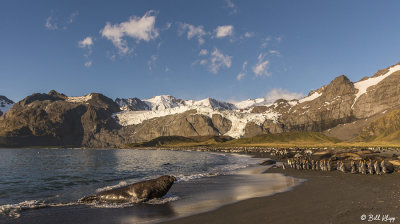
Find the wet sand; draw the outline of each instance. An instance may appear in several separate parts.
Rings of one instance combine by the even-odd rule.
[[[167,200],[167,203],[157,203],[152,204],[146,203],[141,203],[126,207],[114,208],[107,208],[82,205],[77,205],[54,207],[50,207],[38,209],[29,209],[21,211],[17,211],[20,216],[19,218],[15,218],[0,216],[0,223],[37,224],[52,224],[86,223],[84,224],[115,223],[127,224],[136,223],[154,223],[179,217],[183,217],[212,210],[219,207],[239,201],[251,198],[270,195],[289,190],[301,183],[298,179],[283,175],[279,173],[262,173],[268,168],[264,166],[255,166],[239,170],[233,174],[199,178],[174,184],[165,199],[160,201]],[[179,200],[174,200],[176,196]]]
[[[318,171],[274,168],[266,171],[270,173],[281,173],[290,176],[308,180],[291,191],[276,194],[271,196],[258,198],[253,198],[229,205],[224,206],[213,211],[165,222],[166,223],[228,223],[232,224],[237,223],[341,223],[400,223],[400,174],[398,173],[383,175],[362,175],[358,174],[342,173],[338,171],[326,172]],[[387,221],[383,221],[384,214],[395,218],[394,222]],[[368,221],[371,215],[380,215],[379,220],[373,221]],[[366,220],[362,221],[361,217],[364,213]]]

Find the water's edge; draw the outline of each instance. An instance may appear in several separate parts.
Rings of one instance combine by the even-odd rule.
[[[93,220],[87,223],[99,223],[98,216],[99,213],[111,213],[110,219],[101,220],[122,223],[148,223],[161,222],[180,218],[214,210],[226,205],[253,198],[269,196],[278,193],[292,190],[296,186],[302,182],[302,180],[280,174],[268,174],[263,172],[269,167],[257,165],[264,159],[258,158],[251,158],[252,162],[246,166],[238,166],[228,172],[212,173],[205,175],[185,177],[186,176],[178,177],[179,180],[165,197],[159,200],[154,200],[145,204],[121,206],[94,206],[82,205],[72,202],[56,204],[48,204],[38,201],[27,201],[15,206],[16,217],[19,217],[19,212],[23,211],[23,215],[20,218],[12,220],[9,219],[10,223],[29,223],[29,221],[35,220],[39,223],[51,223],[63,216],[71,216],[71,209],[74,214],[72,218],[80,219]],[[245,153],[205,152],[200,153],[223,154],[229,154],[229,156],[248,157],[255,156]],[[114,186],[106,186],[102,188],[98,188],[96,192],[115,187],[122,186],[127,183],[120,183]],[[47,216],[43,217],[44,209],[46,209]],[[151,149],[156,152],[159,149]],[[0,209],[11,209],[3,207]],[[190,152],[193,150],[186,150]]]

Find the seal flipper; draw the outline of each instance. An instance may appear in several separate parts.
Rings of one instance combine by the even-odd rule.
[[[149,200],[150,192],[146,189],[144,190],[143,190],[141,195],[141,199],[145,199],[143,200],[145,201]]]

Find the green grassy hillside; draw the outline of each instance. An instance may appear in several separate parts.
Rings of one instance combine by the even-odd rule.
[[[177,147],[204,146],[215,145],[228,141],[233,139],[231,137],[223,136],[195,136],[191,137],[173,136],[162,136],[146,142],[141,143],[137,143],[126,145],[129,147]]]
[[[336,139],[317,132],[289,132],[291,133],[268,134],[247,138],[235,139],[225,136],[199,136],[193,137],[171,136],[167,136],[159,137],[147,142],[133,144],[129,144],[128,147],[182,147],[205,146],[221,146],[219,147],[228,146],[275,146],[280,145],[303,146],[307,145],[308,146],[333,145],[340,141]]]
[[[225,143],[225,144],[240,145],[257,145],[280,144],[292,144],[296,145],[297,144],[302,145],[307,144],[311,145],[316,144],[333,144],[339,142],[339,140],[335,138],[327,136],[321,133],[315,132],[289,132],[285,133],[269,134],[255,136],[255,137],[236,139]]]

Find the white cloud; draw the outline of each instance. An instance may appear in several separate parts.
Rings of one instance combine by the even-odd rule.
[[[192,25],[190,24],[184,23],[180,25],[180,29],[179,34],[181,35],[186,32],[187,32],[187,39],[189,40],[195,37],[198,39],[198,42],[200,45],[204,43],[205,41],[203,37],[204,36],[208,34],[204,31],[203,25],[202,27],[201,25],[197,26]]]
[[[231,25],[227,25],[223,26],[218,26],[215,30],[217,39],[218,38],[222,38],[233,35],[233,31],[234,27]]]
[[[78,42],[78,46],[81,48],[87,49],[87,52],[83,55],[88,59],[92,53],[92,47],[94,43],[94,41],[92,37],[89,36],[84,39]],[[92,61],[90,60],[91,61],[87,61],[85,64],[86,67],[90,67],[92,65]]]
[[[215,48],[210,57],[210,64],[209,68],[212,73],[217,74],[220,68],[223,67],[230,68],[231,66],[231,59],[232,57],[228,55],[225,55],[222,53],[216,48]]]
[[[78,42],[78,46],[81,48],[86,48],[90,49],[94,43],[93,38],[89,36],[84,39]]]
[[[67,29],[69,24],[73,23],[78,13],[77,11],[70,14],[67,18],[65,17],[59,20],[58,19],[58,18],[54,16],[54,11],[51,11],[51,16],[47,17],[45,24],[45,28],[49,30],[65,30]]]
[[[71,24],[69,23],[73,23],[73,21],[74,21],[76,16],[78,16],[78,12],[77,11],[72,13],[71,14],[68,18],[67,21],[67,23]]]
[[[246,69],[248,62],[246,61],[245,60],[242,66],[242,70],[245,71],[246,71]]]
[[[244,61],[242,65],[242,72],[239,73],[236,78],[238,79],[236,80],[241,80],[243,77],[247,75],[247,66],[248,62],[246,61]]]
[[[159,36],[158,30],[155,26],[156,17],[153,11],[149,11],[142,17],[130,17],[128,21],[122,22],[121,23],[112,25],[108,22],[107,22],[105,27],[100,31],[102,36],[112,41],[115,47],[117,47],[121,54],[125,54],[133,50],[129,48],[127,42],[123,37],[128,37],[132,38],[136,40],[136,42],[153,40]]]
[[[147,64],[148,62],[148,67],[151,72],[154,66],[155,68],[155,63],[158,58],[158,56],[156,55],[152,55],[148,61]]]
[[[56,23],[54,18],[51,16],[49,16],[46,20],[46,21],[45,25],[46,29],[51,30],[57,30],[58,28],[58,27],[57,23]]]
[[[226,6],[232,11],[229,13],[233,14],[236,14],[238,10],[237,6],[230,0],[226,0]]]
[[[281,37],[276,37],[275,39],[279,44],[281,42],[283,38]]]
[[[254,33],[248,32],[246,32],[243,36],[246,38],[250,38],[254,36]]]
[[[201,59],[199,63],[202,65],[206,65],[207,64],[207,60],[206,59],[202,59],[202,61]]]
[[[271,41],[271,37],[267,37],[263,39],[262,42],[261,46],[262,48],[266,48],[270,41]]]
[[[165,72],[169,72],[169,68],[167,67],[165,67]]]
[[[271,75],[268,71],[269,60],[264,60],[265,55],[263,54],[259,54],[258,59],[258,63],[253,67],[253,71],[256,75],[257,76],[269,76]]]
[[[199,54],[200,56],[204,56],[208,54],[208,50],[207,49],[204,49],[200,50]]]
[[[236,78],[238,79],[236,80],[240,80],[247,74],[245,73],[241,72],[243,73],[239,73]]]
[[[280,52],[276,50],[270,50],[269,52],[270,54],[280,56]]]
[[[287,100],[298,99],[304,96],[303,95],[302,93],[291,92],[287,90],[279,88],[274,88],[268,92],[265,98],[266,98],[267,102],[271,102],[271,103],[279,99],[285,99]]]
[[[84,66],[87,67],[91,67],[92,65],[92,61],[88,61],[84,63]]]
[[[164,26],[163,30],[168,30],[172,27],[172,23],[171,22],[167,22],[169,23],[166,23],[165,28]]]

